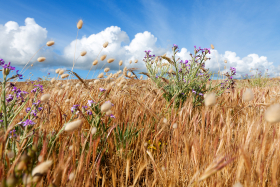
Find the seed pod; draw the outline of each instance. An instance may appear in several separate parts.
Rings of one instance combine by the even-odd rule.
[[[50,46],[54,45],[55,42],[53,41],[49,41],[45,44],[48,46]]]
[[[109,69],[108,67],[104,69],[104,72],[109,72],[110,71],[110,67]]]
[[[40,102],[44,102],[49,100],[51,96],[50,94],[44,94],[45,95],[42,95],[40,100],[42,101]]]
[[[52,78],[51,81],[52,85],[54,83],[56,79],[54,78]]]
[[[211,43],[211,48],[214,49],[214,45],[212,44]]]
[[[249,101],[253,100],[254,96],[254,94],[252,90],[250,89],[246,89],[246,91],[244,92],[242,97],[243,101]]]
[[[106,102],[101,105],[101,112],[106,112],[111,109],[112,105],[113,104],[109,101]]]
[[[40,176],[47,173],[47,172],[51,166],[52,165],[52,161],[51,160],[47,160],[49,161],[46,161],[42,163],[35,167],[32,171],[32,176],[34,177],[36,174]]]
[[[119,66],[122,66],[123,62],[121,59],[119,62]]]
[[[79,20],[77,24],[77,28],[80,29],[81,29],[83,25],[83,21],[81,20]]]
[[[271,123],[275,123],[280,122],[280,104],[278,103],[276,104],[271,105],[268,109],[267,107],[267,111],[266,109],[265,114],[264,116],[266,121]]]
[[[107,55],[102,55],[100,59],[101,61],[105,60]]]
[[[97,128],[95,127],[93,127],[91,131],[92,136],[93,135],[97,132]]]
[[[68,74],[62,74],[61,77],[63,79],[68,77],[70,75]]]
[[[65,131],[67,132],[71,132],[75,130],[81,126],[82,124],[82,120],[77,120],[72,122],[71,122],[67,124],[66,123]]]
[[[39,62],[42,62],[46,60],[46,58],[44,57],[40,57],[36,60]]]
[[[57,69],[54,71],[58,74],[60,70],[61,69]]]
[[[98,64],[98,60],[94,60],[92,64],[93,66],[94,64],[94,66]]]
[[[61,69],[58,74],[61,75],[66,71],[62,69]]]
[[[106,41],[103,45],[104,49],[105,48],[107,47],[109,43]]]
[[[88,53],[86,51],[82,51],[80,55],[83,56],[84,56]]]
[[[104,76],[103,72],[102,74],[101,72],[98,76],[98,78],[103,78]]]
[[[100,82],[100,80],[98,79],[96,80],[94,80],[94,84],[96,84]]]
[[[107,60],[108,63],[112,63],[114,60],[115,59],[111,58]]]
[[[208,93],[205,97],[205,105],[207,106],[211,106],[215,105],[216,101],[216,94],[214,93]]]

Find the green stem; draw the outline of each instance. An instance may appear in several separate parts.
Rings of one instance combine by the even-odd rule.
[[[3,108],[4,124],[4,129],[6,132],[7,128],[7,117],[6,104],[5,100],[6,96],[6,80],[5,69],[1,70],[3,71],[3,77],[2,92],[2,104]]]

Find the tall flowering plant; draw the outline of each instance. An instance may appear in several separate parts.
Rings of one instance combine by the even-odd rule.
[[[172,48],[173,54],[172,58],[164,56],[154,57],[156,56],[149,53],[152,51],[145,51],[146,55],[144,59],[148,72],[147,76],[164,92],[163,97],[169,102],[175,102],[176,106],[179,107],[180,103],[183,104],[190,97],[195,107],[201,105],[204,99],[204,94],[208,92],[215,91],[217,92],[217,95],[221,95],[226,89],[233,88],[234,82],[232,77],[236,72],[235,68],[231,68],[231,71],[226,74],[227,79],[220,83],[214,85],[211,76],[214,74],[209,71],[210,70],[205,68],[205,64],[206,60],[211,59],[206,57],[207,54],[210,54],[210,49],[206,48],[203,49],[199,47],[198,49],[194,45],[194,55],[190,54],[192,59],[183,61],[179,57],[176,61],[176,55],[179,51],[179,47],[174,44]],[[169,63],[162,63],[164,59]]]

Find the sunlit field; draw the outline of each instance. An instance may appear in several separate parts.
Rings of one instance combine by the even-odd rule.
[[[148,70],[140,72],[132,66],[139,61],[130,62],[129,67],[125,67],[122,61],[118,62],[104,55],[94,58],[89,74],[93,73],[97,64],[102,64],[104,72],[96,75],[94,79],[83,78],[75,72],[75,65],[79,62],[74,55],[73,67],[66,70],[56,69],[57,76],[43,79],[20,81],[24,69],[46,61],[45,57],[38,58],[35,64],[28,63],[22,71],[1,59],[3,77],[1,86],[0,175],[2,186],[114,186],[232,186],[236,187],[249,186],[276,186],[280,185],[279,170],[280,146],[279,142],[280,134],[279,124],[280,120],[280,92],[279,88],[280,78],[271,78],[258,72],[252,77],[246,76],[239,80],[233,79],[236,72],[235,67],[227,67],[227,73],[215,75],[205,68],[207,56],[214,47],[201,49],[195,48],[191,61],[177,60],[176,54],[179,47],[173,44],[173,57],[161,56],[153,56],[150,51],[145,51],[144,61]],[[113,74],[109,68],[111,63],[119,63],[120,70]],[[82,29],[83,23],[81,19],[77,24],[77,30]],[[55,41],[49,41],[44,47],[55,45]],[[84,56],[88,53],[82,50],[79,56]],[[105,41],[103,49],[111,44]],[[214,76],[219,78],[213,81]]]

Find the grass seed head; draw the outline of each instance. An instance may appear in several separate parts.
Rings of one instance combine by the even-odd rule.
[[[109,101],[106,102],[101,105],[101,112],[106,112],[110,110],[112,106],[112,103]]]
[[[112,63],[115,59],[111,58],[107,60],[108,63]]]
[[[131,61],[130,59],[129,64],[132,64],[132,60]]]
[[[177,129],[178,126],[177,123],[174,123],[172,127],[175,129]]]
[[[254,94],[252,90],[248,88],[247,88],[243,94],[242,99],[244,100],[242,101],[247,101],[248,102],[252,100],[253,100],[254,96]]]
[[[97,132],[97,128],[95,127],[93,127],[91,131],[92,136],[93,135]]]
[[[104,77],[104,73],[100,73],[98,76],[98,78],[103,78]]]
[[[105,60],[107,56],[108,55],[102,55],[100,58],[101,61]]]
[[[60,69],[56,69],[55,72],[55,73],[59,74]]]
[[[112,112],[113,111],[109,110],[106,112],[106,116],[107,114],[108,116],[112,114]]]
[[[87,51],[83,51],[79,54],[82,56],[85,56],[87,53]]]
[[[40,100],[42,101],[40,102],[44,102],[49,100],[51,96],[50,94],[44,94],[45,95],[42,95]]]
[[[131,72],[130,71],[127,75],[130,77],[131,76]]]
[[[109,72],[110,70],[110,68],[108,67],[104,69],[104,72]]]
[[[66,71],[62,69],[61,68],[58,74],[61,75]]]
[[[224,63],[227,63],[227,60],[224,60]]]
[[[77,129],[82,125],[82,120],[79,119],[79,120],[74,121],[67,124],[65,128],[65,131],[68,132],[72,132]]]
[[[234,184],[233,187],[243,187],[243,185],[239,182],[238,182]]]
[[[123,62],[121,59],[119,62],[119,66],[122,66]]]
[[[92,65],[94,65],[94,66],[98,64],[98,60],[97,59],[93,61]]]
[[[39,62],[42,62],[46,60],[46,58],[44,57],[40,57],[36,60]]]
[[[211,45],[211,49],[214,49],[214,45],[212,43]]]
[[[48,46],[51,46],[55,44],[55,42],[53,41],[49,41],[45,44]]]
[[[54,78],[52,78],[51,81],[52,85],[54,83],[56,79]]]
[[[68,77],[70,75],[68,74],[62,74],[61,77],[63,79]]]
[[[71,172],[69,176],[69,181],[73,180],[74,176],[75,176],[75,172]]]
[[[109,44],[107,40],[103,45],[103,46],[105,49],[108,45]]]
[[[96,80],[94,80],[94,84],[96,84],[100,82],[100,80],[98,79]]]
[[[44,162],[35,167],[32,171],[32,176],[35,176],[37,174],[41,175],[46,174],[50,167],[51,167],[52,163],[52,161],[50,160],[48,160]]]
[[[138,63],[138,60],[135,60],[135,63]]]
[[[216,94],[214,93],[208,93],[205,97],[205,106],[211,106],[215,105],[216,101]]]
[[[264,116],[266,121],[271,123],[275,123],[280,122],[280,104],[278,103],[276,104],[271,105],[268,109],[267,107],[267,111],[266,109],[265,114]]]
[[[79,20],[77,24],[77,28],[80,29],[81,29],[83,25],[83,21],[81,20]]]

